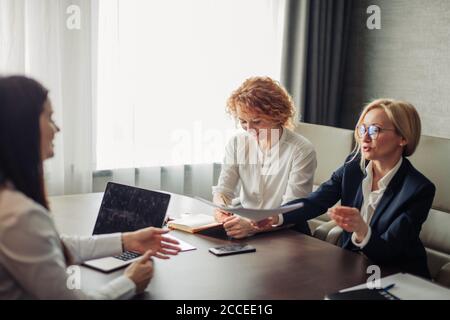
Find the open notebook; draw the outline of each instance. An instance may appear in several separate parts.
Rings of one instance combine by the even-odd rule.
[[[195,233],[204,230],[223,225],[215,220],[214,216],[203,214],[182,214],[181,218],[173,220],[168,222],[167,226],[172,229],[180,230],[191,233]]]

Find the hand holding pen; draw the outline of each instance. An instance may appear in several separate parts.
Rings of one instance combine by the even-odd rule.
[[[220,209],[216,209],[215,212],[215,217],[216,221],[221,222],[219,223],[224,223],[225,220],[232,216],[233,216],[233,214],[226,211]],[[214,201],[215,203],[220,205],[221,206],[227,206],[227,205],[229,201],[223,194],[216,194],[214,197]]]

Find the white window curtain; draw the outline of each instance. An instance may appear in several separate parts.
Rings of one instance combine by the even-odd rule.
[[[175,166],[190,164],[221,162],[225,143],[237,128],[225,111],[226,98],[249,76],[268,76],[280,79],[281,49],[285,0],[0,0],[0,75],[24,74],[39,80],[49,89],[56,120],[63,130],[55,139],[56,156],[46,163],[46,184],[50,195],[92,192],[92,171],[106,169]],[[80,28],[70,29],[67,25],[75,9],[80,11]]]
[[[253,76],[269,76],[278,80],[280,76],[284,11],[285,0],[109,0],[100,2],[99,12],[98,93],[96,156],[96,170],[131,168],[221,162],[225,144],[236,129],[233,121],[225,111],[226,98],[247,78]]]
[[[93,147],[93,102],[95,77],[93,75],[96,54],[92,43],[96,43],[94,29],[90,19],[96,20],[96,1],[79,0],[0,0],[0,75],[23,74],[32,77],[43,83],[50,91],[50,95],[55,113],[55,119],[63,131],[57,136],[55,146],[56,156],[45,165],[47,191],[50,195],[87,192],[92,191]],[[79,15],[79,29],[69,29],[67,22],[78,9]],[[67,9],[75,7],[75,11]]]

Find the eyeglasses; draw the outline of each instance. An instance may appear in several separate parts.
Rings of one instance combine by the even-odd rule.
[[[363,139],[367,132],[369,136],[372,140],[373,140],[377,139],[380,132],[385,131],[397,131],[394,129],[390,129],[382,128],[376,125],[371,125],[367,128],[365,125],[361,125],[356,128],[359,138]]]

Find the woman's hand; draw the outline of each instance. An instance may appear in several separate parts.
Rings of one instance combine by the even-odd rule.
[[[137,261],[133,263],[125,270],[124,275],[134,282],[136,286],[136,293],[139,294],[145,290],[153,276],[153,262],[151,259],[153,252],[149,250]]]
[[[233,214],[222,210],[220,209],[216,209],[215,212],[215,218],[217,222],[222,223],[228,218],[232,216]]]
[[[267,231],[273,228],[273,225],[277,225],[279,222],[279,216],[277,215],[262,220],[257,222],[256,225],[257,228],[259,232]]]
[[[158,228],[151,227],[143,229],[134,232],[122,233],[122,239],[125,251],[131,251],[139,253],[143,253],[149,250],[153,252],[155,257],[163,259],[169,259],[168,255],[177,255],[181,248],[175,245],[180,243],[172,238],[162,236],[170,231]]]
[[[348,207],[338,206],[328,210],[328,214],[332,220],[336,221],[336,224],[346,231],[355,233],[357,242],[362,242],[366,236],[368,232],[368,225],[363,219],[358,209]]]
[[[257,232],[258,230],[254,222],[248,219],[242,218],[238,216],[231,216],[224,220],[224,228],[228,236],[238,239],[244,238]]]
[[[230,201],[224,194],[220,193],[215,193],[213,197],[213,202],[218,205],[224,207],[226,207]],[[215,212],[215,218],[217,222],[222,223],[229,217],[233,215],[233,214],[220,209],[216,209]]]

